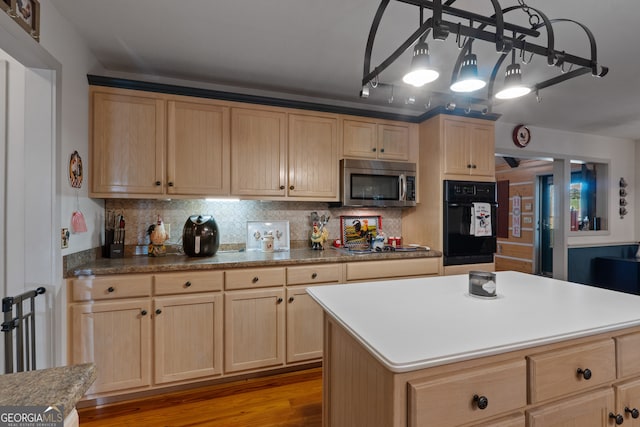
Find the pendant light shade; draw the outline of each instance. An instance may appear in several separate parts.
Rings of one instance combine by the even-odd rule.
[[[531,92],[530,88],[522,85],[522,74],[520,64],[512,63],[507,67],[505,75],[505,81],[504,88],[494,96],[498,99],[512,99],[526,95]]]
[[[472,92],[480,89],[486,86],[486,82],[478,78],[477,61],[477,57],[475,54],[469,53],[463,59],[458,78],[450,87],[451,90],[455,92]]]
[[[416,87],[420,87],[435,80],[439,77],[439,72],[431,67],[428,44],[425,42],[418,42],[414,48],[410,71],[403,77],[403,81],[406,83]]]

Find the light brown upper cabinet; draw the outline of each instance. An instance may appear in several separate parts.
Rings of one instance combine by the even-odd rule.
[[[231,112],[231,159],[232,179],[231,190],[232,194],[242,196],[250,195],[281,196],[286,195],[286,175],[287,117],[285,112],[239,108],[233,108]]]
[[[165,130],[165,101],[151,94],[137,91],[127,91],[98,87],[91,87],[90,143],[92,168],[90,197],[141,197],[146,195],[157,196],[163,194]]]
[[[206,196],[211,195],[229,195],[230,183],[229,163],[230,155],[230,115],[228,107],[202,102],[168,101],[167,170],[167,193],[171,195],[177,194]]]
[[[336,117],[295,114],[289,114],[289,141],[288,150],[289,196],[313,198],[315,200],[338,200],[338,121]]]
[[[343,157],[355,158],[406,161],[410,158],[411,130],[411,125],[407,123],[389,123],[379,121],[344,119],[343,124]]]
[[[231,194],[240,196],[282,199],[305,199],[321,201],[333,201],[338,199],[338,119],[333,115],[292,113],[285,109],[268,109],[232,108],[231,115]]]
[[[448,175],[464,175],[493,177],[495,173],[494,142],[494,127],[493,122],[483,122],[479,120],[451,117],[445,117],[443,121],[443,174]]]
[[[92,175],[90,196],[103,198],[116,197],[157,198],[165,195],[178,196],[212,196],[229,194],[229,108],[205,99],[191,98],[128,90],[99,87],[91,87],[90,92],[92,109],[90,119]]]

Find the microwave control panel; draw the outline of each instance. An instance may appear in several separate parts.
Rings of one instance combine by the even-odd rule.
[[[406,177],[407,189],[406,200],[409,201],[416,201],[416,177],[414,176],[408,176]]]

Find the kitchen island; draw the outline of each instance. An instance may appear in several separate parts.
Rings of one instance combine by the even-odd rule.
[[[497,299],[482,299],[468,295],[468,276],[464,275],[369,283],[356,286],[326,286],[309,288],[308,292],[325,310],[324,397],[324,426],[523,426],[535,427],[579,425],[583,427],[616,425],[620,420],[637,427],[640,399],[640,297],[602,289],[514,272],[498,272],[497,277]]]

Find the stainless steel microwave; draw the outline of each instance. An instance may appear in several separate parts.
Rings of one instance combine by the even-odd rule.
[[[366,207],[408,207],[416,205],[416,163],[368,160],[342,159],[340,164],[341,168],[341,200],[343,206]]]

